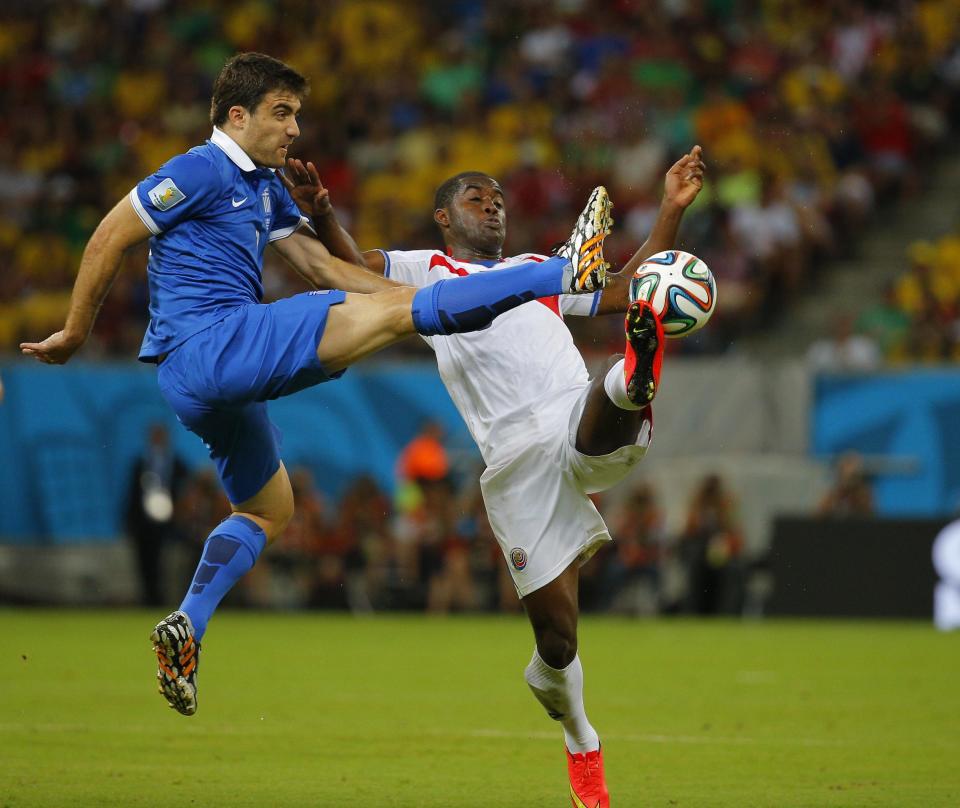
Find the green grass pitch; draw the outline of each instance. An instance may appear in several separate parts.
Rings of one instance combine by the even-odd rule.
[[[200,710],[188,719],[169,710],[156,691],[148,635],[159,614],[123,611],[107,612],[0,610],[0,806],[362,806],[366,808],[524,808],[568,805],[561,734],[526,689],[522,674],[533,645],[523,618],[344,617],[309,614],[220,613],[207,634],[200,672]],[[581,650],[586,672],[588,712],[602,736],[613,805],[699,807],[960,806],[960,635],[942,635],[920,623],[637,621],[590,617],[581,623]]]

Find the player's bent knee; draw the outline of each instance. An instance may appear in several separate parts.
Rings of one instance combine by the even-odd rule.
[[[288,488],[285,492],[285,495],[275,503],[269,515],[270,527],[271,528],[268,532],[268,541],[272,542],[276,538],[281,535],[286,528],[294,513],[294,501],[292,488]]]
[[[375,293],[370,297],[380,309],[379,313],[386,329],[398,337],[412,335],[415,331],[412,315],[412,309],[413,299],[417,289],[413,287],[397,287],[397,288]]]
[[[567,667],[573,660],[577,653],[577,640],[575,632],[570,632],[566,630],[557,630],[554,626],[548,629],[538,633],[536,638],[538,653],[545,663],[551,667],[559,670]]]
[[[607,373],[621,360],[625,358],[624,353],[617,353],[609,356],[602,369],[594,378],[598,383],[602,385]]]
[[[282,534],[294,513],[294,500],[292,487],[282,465],[277,473],[257,495],[250,499],[233,507],[233,511],[251,518],[264,531],[268,545]]]
[[[271,531],[268,535],[268,541],[272,542],[284,532],[294,513],[294,505],[292,496],[288,505],[282,510],[274,514],[271,520]]]
[[[293,515],[293,502],[291,497],[289,507],[259,508],[255,509],[245,508],[236,508],[233,512],[251,518],[264,532],[268,546],[283,533]]]

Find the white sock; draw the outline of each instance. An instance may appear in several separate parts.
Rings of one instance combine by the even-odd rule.
[[[637,405],[631,402],[627,394],[624,373],[624,359],[621,359],[609,370],[604,380],[604,388],[610,401],[616,406],[622,409],[634,411],[642,409],[644,405]]]
[[[567,748],[571,753],[580,753],[599,749],[600,744],[598,736],[586,717],[583,699],[583,670],[578,654],[566,668],[558,670],[546,665],[535,648],[531,661],[525,671],[525,678],[535,696],[545,708],[550,716],[562,724]]]

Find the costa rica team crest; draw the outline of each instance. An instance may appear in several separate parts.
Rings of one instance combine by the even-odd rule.
[[[513,566],[516,570],[521,571],[526,567],[528,560],[526,552],[522,548],[516,547],[511,549],[510,554],[510,559]]]

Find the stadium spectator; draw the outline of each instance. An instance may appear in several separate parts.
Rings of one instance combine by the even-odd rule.
[[[906,355],[908,337],[911,325],[910,317],[896,305],[896,285],[892,282],[885,283],[882,298],[862,311],[855,322],[854,330],[870,339],[877,345],[885,359],[889,362],[903,361]]]
[[[458,530],[459,524],[458,514],[459,504],[448,481],[443,479],[424,484],[423,507],[420,522],[421,572],[424,576],[427,589],[427,611],[434,613],[446,613],[453,610],[464,611],[475,610],[479,604],[478,591],[471,564],[472,558],[472,542]]]
[[[398,475],[401,481],[416,483],[427,481],[436,481],[445,479],[449,472],[449,462],[443,442],[443,427],[434,420],[424,424],[421,430],[403,449],[397,462]]]
[[[169,433],[163,424],[155,423],[149,429],[145,448],[134,464],[129,480],[124,522],[126,531],[134,546],[142,606],[158,606],[165,603],[164,590],[166,567],[165,560],[171,544],[176,537],[175,504],[188,477],[186,466],[170,445]]]
[[[365,611],[390,605],[405,605],[394,603],[396,577],[402,578],[405,572],[400,561],[399,572],[396,551],[397,542],[391,522],[393,513],[389,498],[372,477],[362,475],[351,482],[341,498],[333,531],[328,535],[323,547],[323,554],[328,557],[325,569],[332,574],[334,566],[339,567],[346,582],[349,608],[354,611]],[[331,558],[339,559],[335,565]]]
[[[834,483],[818,504],[817,514],[826,517],[847,517],[851,516],[866,517],[874,515],[875,511],[872,487],[866,475],[862,456],[855,452],[848,452],[839,457],[836,464]]]
[[[333,608],[346,608],[347,601],[343,580],[343,565],[340,556],[325,551],[329,529],[327,521],[327,507],[322,495],[315,486],[312,474],[307,467],[297,466],[290,469],[290,480],[297,506],[284,532],[266,556],[267,563],[261,571],[257,566],[250,572],[254,580],[262,580],[264,603],[285,608],[300,608],[317,605]]]
[[[719,474],[705,476],[696,489],[688,507],[685,527],[681,536],[678,550],[687,572],[687,589],[686,610],[696,614],[738,613],[741,596],[739,559],[744,545],[734,498]]]
[[[660,565],[663,557],[666,537],[663,512],[658,503],[655,490],[648,482],[640,482],[633,489],[612,520],[611,533],[615,539],[604,566],[603,587],[607,595],[606,606],[616,611],[631,614],[655,614],[659,609]]]
[[[854,332],[854,317],[847,312],[836,317],[833,326],[833,336],[816,340],[808,349],[808,362],[814,370],[828,372],[860,372],[874,370],[880,365],[882,357],[881,351],[875,341],[868,336]]]
[[[204,466],[193,473],[187,480],[175,505],[174,518],[180,544],[173,556],[177,571],[176,580],[182,580],[191,575],[201,555],[203,544],[209,530],[209,525],[218,523],[229,516],[230,510],[228,501],[218,486],[214,470],[208,466]]]
[[[934,242],[920,241],[911,244],[907,251],[909,268],[894,281],[893,305],[901,315],[909,320],[909,327],[904,339],[902,354],[893,353],[893,357],[925,362],[940,362],[960,357],[960,236],[951,233]]]

